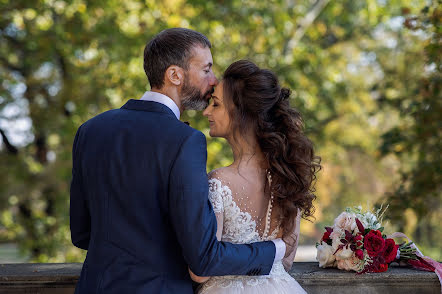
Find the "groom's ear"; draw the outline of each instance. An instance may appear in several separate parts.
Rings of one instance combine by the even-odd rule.
[[[180,86],[183,82],[184,76],[184,72],[182,68],[178,66],[172,65],[168,67],[165,74],[165,79],[169,80],[169,82],[177,86]]]

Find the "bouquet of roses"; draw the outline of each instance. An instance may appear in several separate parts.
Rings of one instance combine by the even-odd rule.
[[[349,271],[352,270],[359,273],[374,272],[382,272],[386,271],[392,262],[405,263],[422,270],[433,271],[438,267],[440,271],[440,264],[430,259],[423,256],[413,242],[398,244],[391,238],[396,237],[407,237],[401,233],[396,233],[388,237],[383,232],[384,229],[381,224],[383,215],[386,209],[382,211],[382,207],[374,213],[369,211],[363,212],[361,207],[348,208],[335,219],[333,227],[327,227],[320,242],[316,244],[317,250],[317,258],[320,267],[335,267]],[[436,271],[439,276],[440,272]]]

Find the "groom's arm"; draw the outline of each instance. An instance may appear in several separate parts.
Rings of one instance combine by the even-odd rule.
[[[72,154],[73,167],[72,168],[72,178],[70,190],[70,225],[72,242],[75,246],[85,250],[87,250],[89,245],[91,228],[91,219],[88,207],[86,202],[83,185],[80,164],[78,141],[80,136],[80,127],[77,132],[74,140]]]
[[[224,216],[224,212],[222,211],[218,211],[214,213],[216,218],[217,228],[216,237],[218,241],[220,241],[222,237],[223,227]],[[189,269],[190,276],[192,280],[198,283],[202,283],[208,280],[211,277],[201,277],[196,275]],[[213,204],[213,200],[212,203],[212,207],[214,207]]]
[[[182,249],[183,255],[190,268],[196,275],[203,276],[230,275],[264,275],[270,272],[275,256],[275,245],[272,241],[249,244],[234,244],[223,242],[219,242],[216,238],[217,225],[215,216],[211,205],[208,199],[208,183],[206,171],[206,141],[204,135],[200,132],[194,132],[182,145],[173,165],[170,176],[169,197],[170,218],[174,230]]]

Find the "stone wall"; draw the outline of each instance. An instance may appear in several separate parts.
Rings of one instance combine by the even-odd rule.
[[[435,294],[442,293],[439,281],[435,273],[419,271],[406,268],[393,267],[384,273],[357,275],[352,272],[347,272],[334,269],[320,269],[316,263],[308,262],[295,262],[290,273],[304,288],[309,294],[326,294],[330,293],[349,294],[369,293],[394,294],[398,293]],[[82,265],[78,263],[62,264],[0,264],[0,294],[9,293],[70,294],[74,292],[75,285],[78,280]]]

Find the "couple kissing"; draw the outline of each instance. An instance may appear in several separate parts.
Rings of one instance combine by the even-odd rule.
[[[195,293],[306,293],[295,279],[288,274],[295,256],[300,230],[300,218],[312,216],[315,174],[320,169],[319,158],[314,154],[313,145],[304,134],[301,114],[289,105],[290,90],[281,86],[276,75],[272,71],[260,68],[251,61],[244,60],[236,61],[227,68],[219,81],[214,74],[210,40],[201,33],[188,29],[174,28],[162,31],[147,43],[144,52],[144,68],[151,87],[140,99],[131,99],[119,109],[110,110],[90,119],[79,127],[74,140],[72,155],[73,159],[70,199],[70,226],[73,245],[88,251],[75,293]],[[201,132],[180,121],[180,114],[187,109],[202,110],[210,125],[210,136],[225,138],[232,149],[234,160],[231,165],[206,173],[206,138]]]

